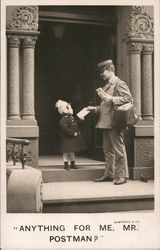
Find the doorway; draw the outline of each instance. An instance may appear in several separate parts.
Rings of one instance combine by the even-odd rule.
[[[112,58],[115,62],[116,58],[116,46],[113,42],[113,38],[115,37],[115,30],[113,27],[109,27],[93,25],[57,22],[48,22],[40,21],[40,32],[41,32],[36,44],[35,59],[35,99],[36,117],[39,128],[39,155],[56,155],[60,153],[59,146],[59,126],[58,124],[60,117],[55,107],[56,100],[60,99],[71,102],[74,111],[74,115],[80,111],[85,106],[98,104],[98,100],[94,93],[98,83],[96,68],[97,63],[108,58]],[[82,128],[82,135],[88,149],[82,154],[91,155],[96,147],[101,147],[102,141],[100,132],[95,130],[96,117],[91,114],[89,114],[83,123]]]

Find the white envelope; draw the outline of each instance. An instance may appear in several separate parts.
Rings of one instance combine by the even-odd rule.
[[[85,107],[78,113],[77,114],[77,115],[80,119],[85,117],[88,113],[89,113],[91,112],[87,110],[87,107]]]

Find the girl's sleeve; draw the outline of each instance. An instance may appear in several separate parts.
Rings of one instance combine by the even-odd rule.
[[[77,116],[75,116],[75,120],[78,125],[81,126],[84,120],[81,119]]]

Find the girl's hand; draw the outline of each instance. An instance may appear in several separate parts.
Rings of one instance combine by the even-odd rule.
[[[82,117],[81,115],[80,120],[84,121],[85,117],[83,115]]]

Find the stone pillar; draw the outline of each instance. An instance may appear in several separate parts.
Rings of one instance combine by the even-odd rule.
[[[16,47],[13,51],[10,44],[9,44],[9,55],[7,63],[7,71],[10,72],[8,82],[9,86],[13,85],[15,87],[8,89],[9,117],[7,121],[7,137],[20,138],[25,138],[30,141],[30,145],[27,150],[28,154],[31,155],[31,159],[30,164],[34,167],[38,167],[38,152],[39,130],[35,117],[34,102],[34,52],[35,42],[40,33],[38,30],[39,15],[38,10],[38,6],[23,5],[21,6],[6,6],[6,13],[7,16],[6,21],[6,33],[8,37],[18,37],[20,40],[20,50]],[[19,92],[18,84],[21,87]],[[16,119],[20,117],[19,116],[19,110],[21,119]],[[18,59],[22,59],[20,64]],[[19,74],[20,76],[20,84],[19,83]],[[9,43],[11,43],[12,42],[8,39]],[[21,107],[18,109],[19,105]],[[14,118],[14,120],[10,120]]]
[[[145,44],[143,45],[142,54],[142,114],[143,120],[153,120],[153,100],[152,81],[152,60],[153,44]]]
[[[136,108],[141,120],[136,123],[131,129],[126,132],[127,141],[127,145],[126,147],[128,156],[129,170],[130,174],[130,178],[135,179],[140,179],[140,175],[149,176],[150,179],[154,179],[154,120],[152,120],[153,104],[152,102],[153,98],[152,86],[153,86],[152,72],[151,55],[151,50],[150,45],[154,43],[154,28],[153,11],[153,7],[141,6],[134,6],[136,5],[128,7],[128,14],[126,20],[126,29],[124,35],[125,41],[128,47],[129,51],[129,84],[134,100]],[[126,58],[123,59],[126,61]]]
[[[131,92],[133,96],[134,101],[137,111],[138,116],[139,114],[139,119],[141,119],[141,56],[140,56],[142,48],[142,44],[140,43],[130,42],[132,43],[128,43],[129,59],[129,70],[130,84]]]
[[[8,119],[11,120],[19,120],[20,118],[20,101],[19,92],[19,52],[20,40],[18,36],[16,36],[8,35],[8,79]]]
[[[26,36],[22,41],[22,48],[23,68],[23,89],[22,100],[23,102],[22,107],[22,119],[25,120],[35,120],[34,100],[34,50],[37,37],[31,36]]]

